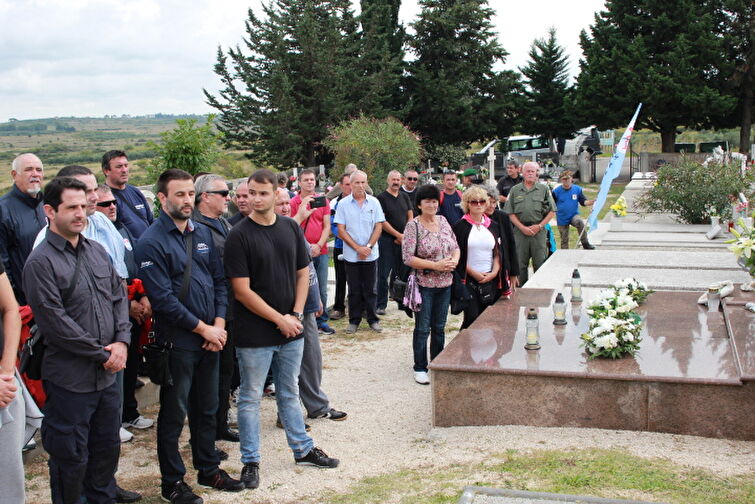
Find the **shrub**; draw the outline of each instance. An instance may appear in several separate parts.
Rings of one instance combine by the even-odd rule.
[[[378,119],[362,116],[344,122],[331,129],[323,144],[335,153],[336,175],[341,173],[347,164],[354,163],[361,170],[367,173],[369,182],[374,191],[380,191],[384,188],[387,174],[394,169],[403,172],[408,168],[417,166],[421,159],[421,146],[418,136],[394,118]]]
[[[165,170],[173,168],[183,169],[193,175],[203,171],[212,172],[216,161],[220,156],[219,142],[220,134],[213,131],[213,122],[214,116],[209,114],[205,125],[197,126],[197,119],[176,119],[177,128],[161,133],[162,143],[158,144],[149,141],[148,146],[157,152],[157,157],[147,164],[147,170],[155,179]]]
[[[710,216],[714,213],[723,216],[730,214],[731,206],[729,195],[744,192],[751,200],[753,196],[752,185],[755,181],[755,170],[748,170],[743,177],[740,173],[740,162],[710,162],[706,165],[683,158],[678,163],[661,166],[657,172],[657,179],[652,188],[636,200],[635,206],[645,212],[673,213],[680,221],[692,224],[700,224],[708,222]]]
[[[458,171],[462,165],[466,163],[469,158],[464,145],[444,144],[435,144],[426,147],[427,154],[426,157],[433,162],[433,166],[439,166],[441,171],[448,170]]]

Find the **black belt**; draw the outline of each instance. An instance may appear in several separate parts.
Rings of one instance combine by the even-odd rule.
[[[540,225],[540,223],[539,222],[535,222],[529,223],[522,222],[523,225],[526,226]]]

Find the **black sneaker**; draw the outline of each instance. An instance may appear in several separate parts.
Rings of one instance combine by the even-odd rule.
[[[338,459],[328,457],[321,449],[314,447],[303,457],[295,459],[297,465],[308,465],[323,468],[335,468],[340,464]]]
[[[347,419],[347,413],[330,408],[329,410],[323,413],[314,416],[312,415],[308,415],[309,418],[314,419],[318,419],[327,418],[336,421],[341,421]]]
[[[241,481],[231,478],[228,473],[221,469],[217,469],[219,470],[210,476],[204,476],[200,473],[197,479],[198,484],[203,487],[216,489],[223,491],[235,492],[243,490],[245,487]]]
[[[116,495],[115,499],[116,503],[131,503],[139,501],[142,499],[142,495],[137,492],[130,491],[123,489],[116,484]]]
[[[174,504],[203,504],[203,499],[194,493],[190,487],[182,480],[181,480],[171,485],[162,487],[161,496],[162,500]]]
[[[259,463],[255,462],[245,463],[242,470],[240,479],[246,488],[251,489],[255,489],[259,487]]]

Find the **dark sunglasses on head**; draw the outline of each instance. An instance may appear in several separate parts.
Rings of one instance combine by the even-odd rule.
[[[471,200],[470,199],[469,204],[476,205],[484,205],[488,203],[488,201],[486,200]]]
[[[418,178],[416,177],[407,177],[405,178],[409,181],[418,181]]]
[[[208,190],[210,191],[205,191],[206,193],[213,194],[217,194],[223,196],[221,197],[226,197],[229,195],[230,191],[228,190]]]
[[[98,202],[97,201],[96,206],[106,208],[104,207],[109,207],[112,205],[116,205],[116,200],[114,199],[112,200],[110,200]]]

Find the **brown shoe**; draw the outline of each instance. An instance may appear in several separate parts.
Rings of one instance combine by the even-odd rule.
[[[329,314],[329,318],[333,320],[337,320],[341,319],[345,317],[345,313],[344,311],[336,310],[332,310]]]

